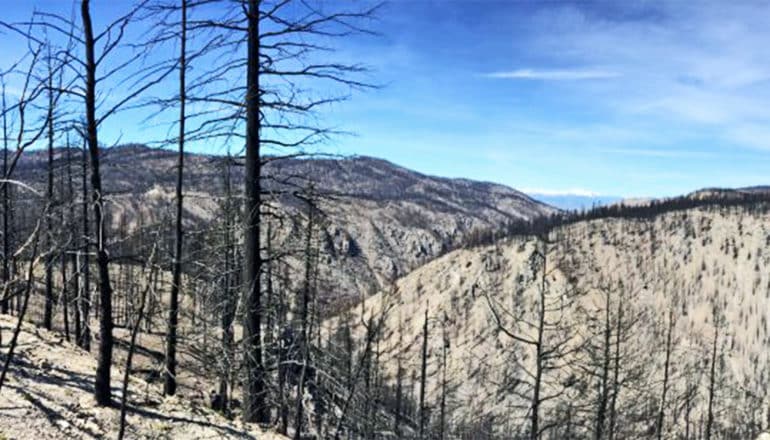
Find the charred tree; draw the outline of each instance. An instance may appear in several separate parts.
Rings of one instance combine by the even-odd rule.
[[[179,122],[177,171],[175,193],[175,204],[174,253],[172,271],[172,279],[168,317],[166,341],[166,365],[164,385],[164,395],[174,395],[176,391],[176,370],[177,332],[179,308],[179,295],[181,280],[183,240],[183,226],[182,222],[183,208],[183,191],[186,103],[186,72],[187,68],[186,55],[187,33],[187,0],[181,0],[181,18],[179,64]]]
[[[91,199],[94,210],[94,228],[96,235],[97,265],[99,277],[99,298],[100,306],[99,329],[100,339],[98,361],[95,378],[95,386],[94,393],[97,404],[105,406],[110,405],[112,401],[111,394],[111,375],[113,343],[112,299],[113,295],[109,271],[109,257],[106,249],[104,204],[100,166],[100,157],[97,128],[98,122],[96,118],[96,61],[94,51],[95,45],[90,12],[90,0],[81,0],[81,16],[84,36],[85,56],[85,94],[86,140],[88,147],[91,170]]]

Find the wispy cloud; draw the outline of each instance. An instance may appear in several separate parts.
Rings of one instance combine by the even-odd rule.
[[[560,69],[554,70],[532,69],[517,69],[517,70],[486,73],[481,76],[488,78],[503,79],[536,80],[559,81],[592,80],[614,78],[620,76],[619,73],[607,70],[587,69]]]
[[[571,63],[582,66],[612,66],[612,71],[592,70],[588,72],[615,73],[622,81],[594,81],[577,84],[569,91],[594,112],[608,111],[614,121],[620,125],[642,122],[653,128],[662,141],[684,143],[692,133],[714,132],[716,138],[729,146],[766,150],[770,145],[765,130],[745,129],[747,125],[762,127],[770,124],[770,111],[765,104],[770,97],[770,58],[764,49],[770,30],[763,21],[770,9],[767,4],[708,2],[652,2],[646,5],[656,13],[634,18],[597,14],[595,9],[574,4],[557,5],[542,11],[533,21],[533,30],[550,23],[553,32],[532,34],[526,50],[533,54],[545,54],[543,63]],[[702,153],[656,152],[642,149],[632,153],[637,156],[676,157],[706,156]],[[514,73],[527,74],[527,70]]]
[[[631,156],[655,157],[662,158],[703,158],[714,157],[716,153],[704,151],[678,150],[674,149],[646,149],[624,148],[609,148],[597,150],[601,153]]]

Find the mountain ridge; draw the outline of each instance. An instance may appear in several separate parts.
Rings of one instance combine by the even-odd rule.
[[[305,201],[292,195],[297,192],[308,192],[310,187],[325,218],[319,240],[323,256],[330,258],[328,279],[336,279],[341,296],[352,297],[378,290],[388,283],[463,242],[474,231],[493,228],[512,220],[528,221],[557,213],[556,209],[535,200],[521,192],[503,185],[466,179],[429,176],[378,158],[356,156],[349,158],[268,158],[264,167],[264,189],[275,194],[276,209],[291,214],[280,232],[277,245],[304,229]],[[140,225],[162,223],[173,216],[176,152],[134,144],[103,149],[101,164],[109,224],[116,235],[127,236]],[[222,172],[227,160],[225,156],[188,153],[185,158],[185,223],[196,230],[217,219],[217,213],[225,193]],[[47,150],[35,150],[22,155],[17,172],[21,179],[42,189],[46,178]],[[82,157],[79,150],[56,149],[55,154],[55,179],[67,179],[66,157],[68,152],[76,162]],[[231,166],[232,183],[237,195],[243,188],[243,169],[239,166]],[[71,168],[79,183],[80,165],[75,162]]]

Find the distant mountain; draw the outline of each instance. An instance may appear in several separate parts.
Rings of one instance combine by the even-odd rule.
[[[610,205],[623,199],[617,196],[595,195],[569,194],[554,194],[528,193],[529,196],[539,201],[563,210],[572,211],[588,210],[596,206]]]
[[[701,201],[733,201],[733,202],[764,196],[770,195],[770,186],[751,186],[753,187],[729,188],[722,188],[712,187],[696,190],[681,196],[662,197],[658,198],[648,197],[629,198],[617,199],[606,205],[622,205],[628,207],[637,207],[646,206],[651,204],[684,199],[689,199]]]
[[[558,210],[509,187],[492,183],[428,176],[377,158],[359,156],[339,159],[272,159],[264,167],[266,189],[287,193],[279,197],[280,209],[294,212],[293,220],[284,224],[280,234],[286,241],[304,228],[304,203],[288,194],[312,183],[326,217],[320,241],[329,271],[326,276],[336,294],[354,295],[379,289],[392,279],[399,277],[462,243],[467,235],[477,230],[493,228],[513,219],[532,219],[553,213]],[[153,149],[139,144],[104,149],[102,163],[104,187],[107,194],[109,219],[114,230],[125,233],[140,224],[171,223],[176,157],[174,151]],[[185,161],[185,220],[189,226],[197,227],[215,219],[223,191],[223,156],[187,154]],[[47,157],[45,150],[26,153],[20,164],[16,177],[40,187],[45,181]],[[56,149],[57,176],[66,176],[66,149]],[[243,166],[232,167],[235,189],[242,190]],[[78,150],[70,150],[70,156],[79,161],[81,156]]]
[[[717,197],[729,199],[737,199],[749,195],[753,195],[770,194],[770,186],[751,186],[753,187],[731,188],[706,188],[695,191],[688,194],[687,197],[698,199],[710,198]]]
[[[548,193],[528,192],[528,195],[534,199],[565,211],[576,211],[589,210],[595,207],[615,205],[634,206],[643,206],[656,201],[669,200],[676,197],[665,197],[659,198],[647,197],[625,198],[618,196],[571,193],[558,194]],[[685,197],[701,200],[717,198],[724,199],[739,199],[747,195],[770,194],[770,186],[754,186],[739,188],[705,188],[694,191],[685,195]]]
[[[398,166],[384,160],[361,156],[345,159],[311,159],[275,161],[267,171],[276,175],[276,180],[283,180],[288,176],[296,176],[294,184],[307,184],[302,179],[310,175],[317,191],[325,196],[321,204],[329,219],[324,239],[331,269],[330,278],[335,280],[335,287],[347,294],[376,290],[462,243],[468,235],[478,230],[493,228],[513,219],[531,219],[557,212],[554,208],[536,201],[516,190],[497,184],[460,179],[452,179],[429,176]]]

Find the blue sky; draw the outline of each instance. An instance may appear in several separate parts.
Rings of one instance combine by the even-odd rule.
[[[320,123],[355,133],[351,136],[337,136],[321,148],[325,152],[378,156],[428,174],[494,181],[532,192],[601,194],[632,197],[673,195],[708,186],[744,186],[770,183],[770,51],[765,50],[770,39],[768,2],[640,1],[398,1],[389,2],[372,25],[380,37],[361,36],[340,41],[336,59],[366,63],[373,69],[369,79],[385,86],[378,90],[353,93],[350,100],[323,110],[318,116]],[[141,126],[138,115],[126,115],[118,125],[106,126],[103,138],[141,142],[157,136],[160,127]],[[97,20],[129,3],[96,1],[94,7]],[[15,0],[3,18],[23,17],[31,7]],[[39,1],[39,8],[69,8],[69,1]],[[1,40],[2,53],[14,52],[8,39]],[[198,145],[198,151],[211,151],[211,147]]]

